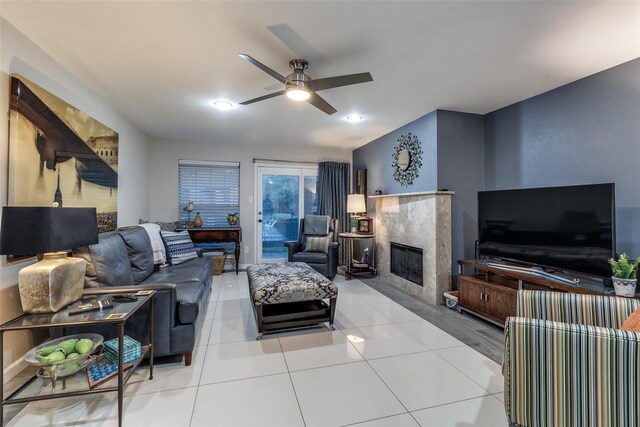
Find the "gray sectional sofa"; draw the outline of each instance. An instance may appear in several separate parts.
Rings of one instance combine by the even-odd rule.
[[[200,257],[175,266],[168,266],[160,269],[154,268],[153,253],[149,236],[143,227],[134,226],[99,235],[99,243],[90,246],[74,249],[74,256],[84,259],[87,263],[85,278],[85,294],[98,294],[124,290],[129,292],[146,289],[153,289],[157,291],[154,297],[154,356],[184,355],[186,366],[191,365],[191,358],[195,343],[197,329],[203,317],[210,294],[212,277],[212,260],[208,257]],[[147,342],[149,331],[149,316],[148,307],[143,307],[125,324],[125,333],[140,342]],[[115,327],[112,331],[99,331],[107,338],[115,336]]]

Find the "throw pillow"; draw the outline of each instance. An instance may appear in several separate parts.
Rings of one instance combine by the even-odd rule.
[[[84,288],[96,288],[106,286],[129,286],[134,284],[130,262],[126,246],[120,235],[115,232],[106,232],[99,235],[99,242],[89,246],[74,249],[74,256],[86,260],[85,283]]]
[[[123,240],[126,245],[132,272],[134,283],[138,284],[148,278],[154,270],[154,262],[153,251],[150,239],[146,231],[140,226],[133,226],[131,227],[121,227],[116,231]]]
[[[329,240],[327,237],[307,237],[305,241],[305,247],[304,252],[311,252],[326,253],[328,252]]]
[[[192,241],[187,231],[177,232],[160,231],[161,236],[164,244],[168,263],[173,266],[189,261],[189,260],[197,258],[198,256]]]
[[[640,332],[640,307],[630,315],[621,326],[621,329],[628,331],[635,332]]]

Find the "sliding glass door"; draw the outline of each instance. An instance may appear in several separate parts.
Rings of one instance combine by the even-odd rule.
[[[257,262],[282,262],[287,260],[287,249],[283,242],[297,240],[299,233],[299,220],[306,215],[317,213],[317,167],[290,165],[284,166],[264,165],[257,165],[256,206],[257,229],[256,238]]]

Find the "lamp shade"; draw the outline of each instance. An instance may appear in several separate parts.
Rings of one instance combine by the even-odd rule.
[[[2,218],[0,242],[0,254],[10,254],[14,255],[47,253],[72,249],[83,246],[87,246],[98,242],[98,230],[96,208],[28,207],[3,207],[2,212]]]
[[[365,198],[364,194],[352,194],[348,195],[347,202],[347,213],[362,213],[367,211],[366,207]]]

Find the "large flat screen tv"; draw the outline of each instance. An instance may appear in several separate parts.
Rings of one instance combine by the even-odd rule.
[[[615,255],[615,184],[585,185],[478,192],[479,253],[480,257],[491,257],[602,277],[611,277],[608,259]]]

